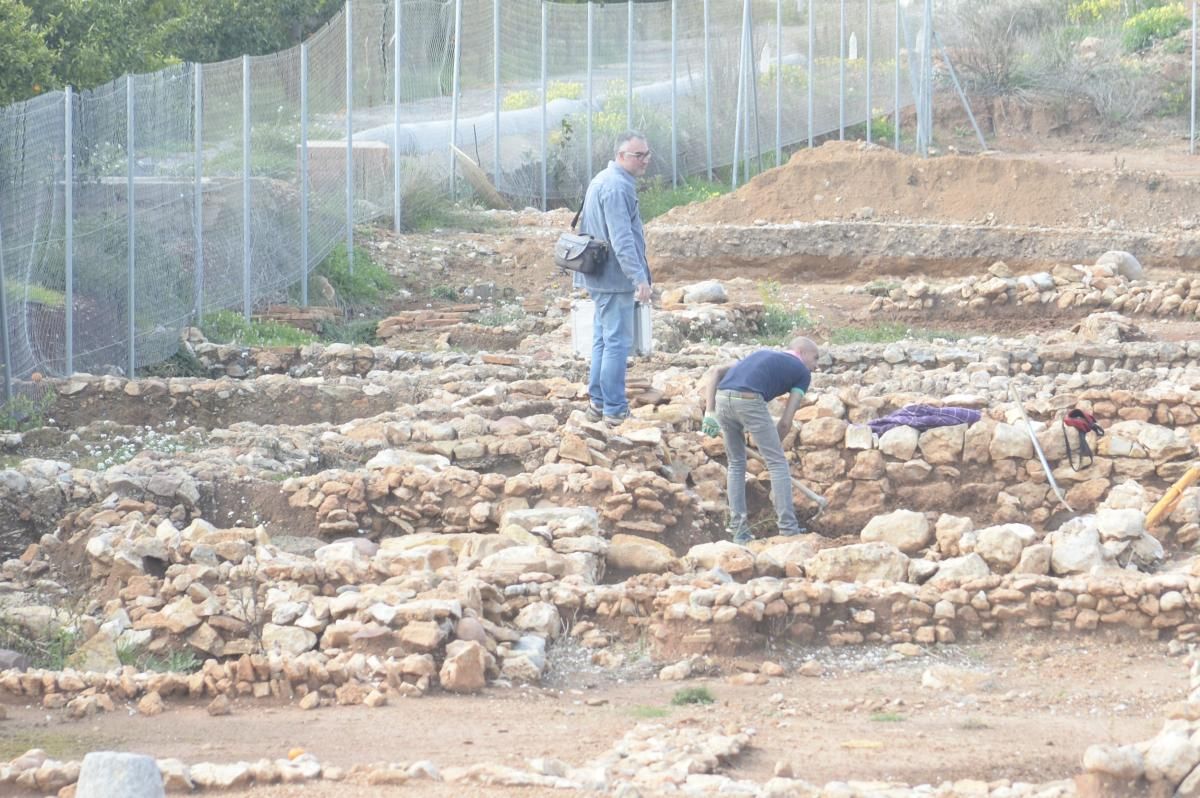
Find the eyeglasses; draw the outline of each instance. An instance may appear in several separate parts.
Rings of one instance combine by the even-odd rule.
[[[646,161],[651,157],[652,151],[648,150],[640,152],[632,151],[622,151],[618,154],[634,157],[637,161]]]

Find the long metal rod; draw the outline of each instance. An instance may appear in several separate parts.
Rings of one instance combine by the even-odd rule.
[[[586,97],[587,105],[586,132],[585,136],[586,146],[584,175],[587,180],[593,173],[593,126],[594,104],[593,73],[593,46],[594,24],[593,3],[587,2],[586,55]]]
[[[987,143],[974,115],[968,98],[962,88],[955,71],[948,53],[942,43],[939,35],[935,31],[934,36],[937,47],[941,52],[947,68],[948,73],[970,121],[982,149],[988,150]]]
[[[6,284],[4,274],[4,261],[2,248],[3,242],[3,237],[0,233],[0,349],[3,359],[3,385],[5,401],[10,403],[14,397],[12,379],[12,361],[9,337]]]
[[[301,301],[303,308],[309,305],[308,289],[309,249],[309,197],[310,193],[308,145],[309,109],[309,92],[308,88],[309,68],[309,46],[307,42],[300,44],[300,219],[300,256],[299,260]]]
[[[633,126],[633,74],[634,52],[634,25],[635,17],[633,0],[627,0],[627,48],[626,71],[626,128],[630,130]]]
[[[194,296],[193,319],[195,324],[199,325],[203,317],[205,282],[203,191],[203,65],[196,62],[193,66],[193,82],[194,142],[193,165],[194,179],[193,184],[194,270]]]
[[[1010,380],[1008,387],[1009,396],[1013,400],[1025,422],[1027,430],[1034,448],[1046,475],[1048,482],[1061,503],[1069,512],[1075,512],[1067,502],[1063,493],[1057,484],[1043,451],[1037,439],[1031,423],[1025,411],[1023,403],[1017,395],[1013,384]]]
[[[392,159],[393,194],[393,231],[398,234],[401,232],[403,215],[403,176],[400,153],[401,104],[402,80],[403,32],[402,0],[393,0],[393,48],[392,52],[393,70],[393,136]],[[499,123],[497,107],[496,136],[497,143]]]
[[[872,55],[874,16],[872,0],[866,0],[866,69],[865,98],[867,122],[866,127],[866,141],[872,144],[872,122],[873,118],[872,97],[873,60]]]
[[[548,207],[548,117],[547,113],[548,93],[548,3],[544,0],[541,5],[540,46],[540,94],[541,106],[539,139],[541,168],[540,172],[541,192],[541,211],[546,211]]]
[[[127,119],[126,144],[127,166],[126,194],[127,214],[127,317],[128,348],[127,377],[131,379],[135,378],[136,350],[135,342],[136,326],[136,243],[135,210],[136,201],[134,180],[135,162],[135,101],[133,75],[126,75],[126,111]]]
[[[450,193],[453,202],[457,199],[456,188],[456,155],[459,112],[459,102],[461,71],[461,34],[462,0],[455,0],[454,23],[454,41],[452,75],[451,117],[449,157]]]
[[[355,178],[353,144],[353,109],[354,73],[353,1],[345,0],[345,70],[346,74],[345,93],[346,116],[345,121],[346,152],[345,163],[345,211],[346,223],[345,240],[348,271],[352,274],[354,270],[354,184]]]
[[[756,60],[754,56],[755,51],[753,9],[751,5],[749,12],[748,23],[746,27],[747,47],[748,60],[746,73],[750,82],[747,95],[748,103],[747,108],[748,118],[753,120],[755,139],[754,147],[758,162],[758,173],[765,171],[761,135],[761,118],[758,91],[758,72]],[[746,172],[746,179],[750,179],[748,166]],[[748,123],[747,130],[747,144],[750,130]]]
[[[703,0],[703,33],[705,112],[706,170],[707,180],[711,182],[713,178],[713,126],[712,103],[712,77],[710,57],[710,26],[711,22],[710,11],[710,0]],[[592,6],[589,2],[589,11]]]
[[[815,147],[815,101],[814,86],[816,78],[815,73],[815,0],[808,0],[807,40],[807,112],[808,134],[808,144],[809,148]]]
[[[501,122],[500,118],[501,110],[501,5],[500,0],[493,0],[493,100],[494,118],[493,141],[493,184],[499,187],[501,183]],[[394,0],[397,4],[401,0]]]
[[[924,68],[923,79],[925,84],[923,105],[925,116],[925,134],[922,155],[927,157],[933,138],[932,133],[933,111],[933,75],[932,71],[933,53],[933,27],[932,0],[925,0],[924,13],[924,39],[922,47]]]
[[[893,0],[895,6],[894,33],[894,67],[893,71],[894,85],[894,148],[898,153],[900,149],[901,131],[901,103],[900,80],[901,34],[901,20],[902,8],[900,0]]]
[[[12,372],[13,366],[10,342],[7,306],[7,298],[3,236],[3,214],[0,212],[0,352],[3,358],[3,379],[5,402],[11,402],[13,398]]]
[[[677,42],[678,30],[678,0],[671,0],[670,8],[671,12],[671,124],[671,150],[672,186],[677,187],[679,182],[678,165],[678,105],[677,101],[678,63],[678,46]]]
[[[745,31],[746,13],[750,0],[744,0],[743,4],[742,25],[742,33],[740,42],[737,91],[736,95],[734,139],[733,146],[733,159],[731,175],[731,188],[735,190],[738,186],[739,170],[739,163],[742,155],[740,151],[743,120],[743,110],[745,83],[746,43]]]
[[[776,0],[776,69],[775,80],[776,86],[775,109],[775,165],[779,166],[782,162],[782,96],[783,74],[782,38],[783,15],[783,0]]]
[[[1197,1],[1193,0],[1192,7],[1192,36],[1191,41],[1192,49],[1191,72],[1191,95],[1190,118],[1189,153],[1195,155],[1196,145],[1197,95],[1197,31],[1198,25],[1197,18],[1198,14],[1197,9],[1200,5]]]
[[[64,370],[66,377],[74,373],[73,353],[74,253],[74,191],[73,115],[74,95],[72,88],[68,85],[64,90],[64,210],[65,230],[64,253],[65,282],[64,313]]]
[[[251,199],[251,72],[250,56],[244,55],[242,59],[243,74],[242,107],[243,132],[242,139],[242,207],[243,239],[242,264],[243,313],[245,320],[250,321],[253,303],[252,288],[251,240],[252,236]]]
[[[839,140],[844,140],[845,136],[846,65],[846,7],[845,0],[839,0],[839,97],[838,126]]]

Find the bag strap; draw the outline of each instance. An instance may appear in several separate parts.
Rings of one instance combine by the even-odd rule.
[[[1070,424],[1064,419],[1063,427],[1064,443],[1068,460],[1074,471],[1079,472],[1091,466],[1094,462],[1094,455],[1089,446],[1086,439],[1086,432],[1074,424]],[[1078,464],[1076,466],[1075,455],[1072,451],[1067,426],[1074,426],[1077,432],[1079,441],[1077,452],[1078,456]]]
[[[581,204],[579,209],[572,220],[570,228],[573,233],[575,231],[577,224],[580,220],[582,215],[584,206],[586,203],[588,184],[585,182],[583,189],[583,194],[581,200]]]

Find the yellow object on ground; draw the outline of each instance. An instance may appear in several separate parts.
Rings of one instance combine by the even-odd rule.
[[[1157,525],[1159,521],[1170,514],[1178,503],[1184,491],[1200,478],[1200,466],[1193,466],[1173,485],[1155,505],[1146,518],[1146,528],[1150,529]]]

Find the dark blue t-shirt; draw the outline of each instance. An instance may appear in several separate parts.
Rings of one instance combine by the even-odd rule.
[[[718,386],[718,390],[733,390],[759,393],[767,402],[794,389],[806,394],[810,384],[811,375],[809,370],[799,358],[785,351],[764,349],[755,352],[735,364],[726,374]]]

